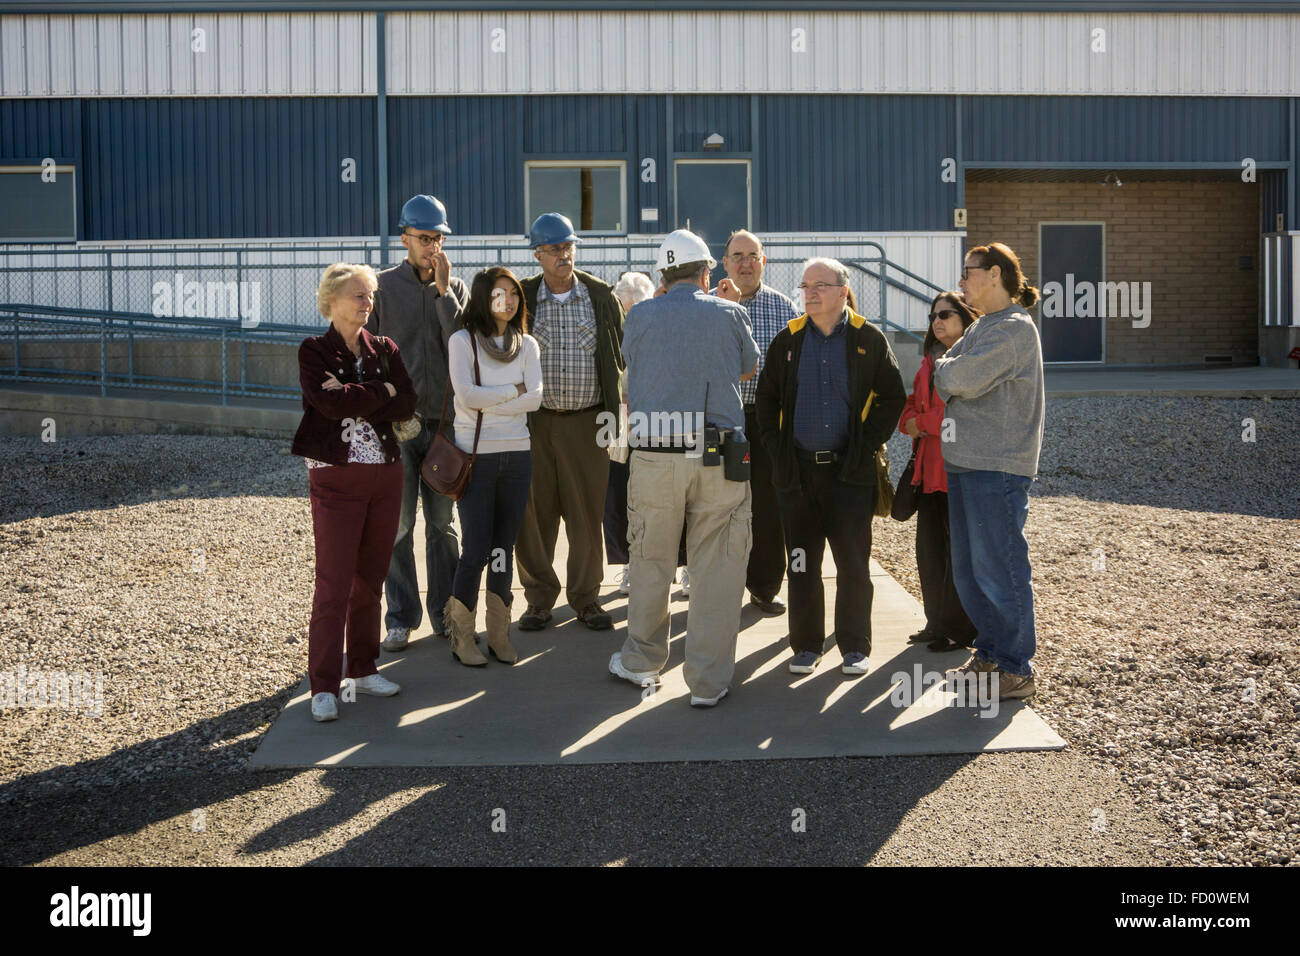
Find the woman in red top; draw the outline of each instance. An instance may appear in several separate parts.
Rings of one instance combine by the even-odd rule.
[[[916,555],[927,625],[908,640],[927,643],[930,650],[943,651],[972,646],[977,632],[963,608],[953,582],[948,521],[947,480],[942,453],[942,432],[946,406],[931,387],[936,358],[951,348],[980,314],[966,303],[960,292],[943,292],[933,300],[930,310],[930,326],[923,345],[924,357],[900,418],[899,430],[917,441],[913,483],[918,490]]]

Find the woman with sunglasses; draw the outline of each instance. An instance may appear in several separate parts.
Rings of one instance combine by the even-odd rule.
[[[899,421],[899,431],[914,438],[915,460],[912,483],[917,495],[916,557],[926,619],[925,627],[908,638],[914,643],[926,642],[931,651],[946,651],[973,645],[976,630],[963,608],[953,581],[948,516],[948,490],[941,436],[947,406],[932,389],[935,360],[954,345],[980,314],[968,306],[960,292],[942,292],[933,301],[929,312],[930,325],[925,336],[922,361]]]
[[[934,384],[939,396],[946,401],[952,427],[943,448],[948,481],[953,576],[962,604],[978,631],[971,658],[958,672],[961,676],[993,674],[1000,699],[1027,699],[1036,693],[1031,659],[1036,650],[1034,602],[1027,542],[1023,531],[1028,512],[1028,490],[1037,471],[1044,430],[1045,395],[1041,343],[1036,325],[1026,310],[1039,302],[1039,290],[1027,283],[1015,253],[1002,242],[969,249],[959,285],[968,303],[984,314],[935,365]]]

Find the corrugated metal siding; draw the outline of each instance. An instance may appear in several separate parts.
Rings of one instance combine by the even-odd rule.
[[[776,231],[939,230],[950,228],[956,185],[940,181],[944,157],[955,157],[954,111],[952,98],[889,96],[801,96],[769,96],[761,99],[757,154],[762,165],[756,207],[762,210],[762,227]]]
[[[1287,211],[1287,173],[1281,170],[1269,171],[1260,171],[1259,177],[1261,200],[1261,233],[1271,233],[1277,231],[1276,215],[1280,213],[1285,215]],[[1285,224],[1289,224],[1289,215]]]
[[[962,99],[964,140],[963,157],[967,164],[986,162],[1238,162],[1246,156],[1258,161],[1287,161],[1288,100],[1280,99],[1254,99],[1090,97],[967,97]]]
[[[232,14],[0,16],[0,97],[74,96],[179,96],[362,95],[376,92],[376,17],[358,13],[271,14]],[[205,52],[193,51],[194,30],[204,29]]]
[[[634,204],[629,221],[637,228],[653,232],[658,230],[669,231],[672,211],[667,204],[665,185],[668,181],[670,173],[667,166],[665,98],[658,96],[636,96],[634,100],[635,143],[634,148],[635,165],[629,172],[629,182],[634,184]],[[642,166],[646,158],[654,160],[654,181],[644,182]],[[641,209],[655,209],[658,213],[658,220],[642,220]]]
[[[78,123],[78,102],[69,98],[37,101],[0,101],[0,160],[56,158],[78,158],[80,154],[80,129]]]
[[[725,138],[724,152],[748,152],[751,148],[751,98],[747,96],[716,96],[674,96],[674,150],[678,152],[698,152],[702,150],[705,137],[716,131]]]
[[[1300,88],[1300,16],[1289,14],[965,13],[958,12],[615,12],[397,12],[386,15],[388,87],[393,94],[818,92],[1214,95],[1288,95]],[[0,97],[68,96],[361,95],[376,90],[376,22],[374,14],[320,12],[141,15],[0,15]],[[191,52],[191,32],[196,26],[207,30],[207,53]],[[1093,52],[1091,40],[1095,28],[1106,30],[1106,53]]]
[[[626,101],[623,96],[609,95],[604,96],[530,97],[522,98],[523,150],[529,153],[561,153],[574,156],[603,152],[624,152],[627,148],[627,139],[632,131],[626,129]]]
[[[349,235],[377,229],[374,101],[360,98],[199,99],[89,100],[83,104],[84,141],[82,154],[85,240]],[[343,159],[357,160],[357,182],[341,181]]]
[[[388,99],[389,175],[389,220],[395,231],[403,202],[416,193],[432,193],[446,203],[451,227],[458,234],[495,234],[522,233],[523,185],[522,132],[517,97],[403,97]]]
[[[1300,16],[1285,14],[970,13],[840,12],[794,10],[787,12],[627,12],[395,13],[387,16],[389,90],[395,94],[524,92],[539,93],[606,92],[821,92],[1212,95],[1288,95],[1300,88]],[[1106,52],[1092,51],[1093,29],[1105,29]],[[504,30],[506,52],[492,52],[492,30]],[[535,55],[539,48],[563,51],[563,55]]]

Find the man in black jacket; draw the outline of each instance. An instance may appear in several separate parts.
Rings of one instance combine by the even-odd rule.
[[[896,360],[884,335],[849,306],[848,269],[836,260],[817,258],[806,262],[801,287],[806,310],[772,340],[759,381],[756,408],[760,438],[771,457],[784,526],[788,559],[790,640],[795,655],[788,668],[794,674],[812,673],[821,657],[825,641],[824,594],[821,576],[821,559],[828,541],[837,567],[834,631],[843,658],[842,673],[855,676],[867,673],[871,641],[870,614],[873,594],[869,569],[871,530],[876,490],[875,452],[891,436],[907,397]]]

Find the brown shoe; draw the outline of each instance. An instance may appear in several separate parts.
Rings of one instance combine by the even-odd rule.
[[[996,665],[983,660],[976,655],[972,654],[971,658],[959,668],[951,669],[947,672],[963,678],[972,674],[977,675],[981,673],[991,673],[998,670]]]
[[[999,698],[999,700],[1017,699],[1022,700],[1034,697],[1036,693],[1034,674],[1025,676],[1011,674],[999,669],[995,673]]]
[[[552,614],[550,610],[542,607],[529,604],[518,622],[519,629],[527,631],[534,631],[543,629],[552,619]]]
[[[517,663],[518,655],[510,643],[509,634],[511,623],[509,609],[500,596],[489,591],[486,596],[486,609],[487,639],[490,653],[499,661],[506,664]]]
[[[578,612],[577,619],[593,630],[604,630],[612,628],[612,618],[598,603],[593,601]]]
[[[464,666],[479,667],[487,665],[487,660],[478,649],[475,631],[475,614],[456,598],[451,596],[444,611],[444,622],[449,635],[452,655]]]

